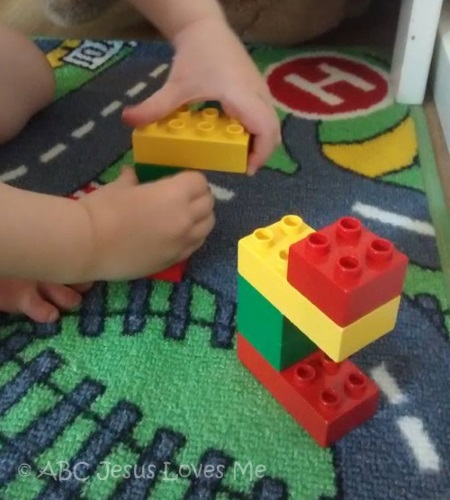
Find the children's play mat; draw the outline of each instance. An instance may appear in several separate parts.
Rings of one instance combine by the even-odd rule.
[[[389,88],[389,64],[378,52],[367,50],[288,50],[250,46],[252,56],[268,80],[282,126],[283,143],[256,177],[222,173],[206,173],[216,200],[217,225],[202,249],[191,258],[183,281],[177,284],[145,279],[124,283],[97,283],[77,310],[66,313],[56,325],[37,325],[17,315],[1,315],[0,336],[0,497],[5,499],[108,498],[295,500],[314,499],[450,499],[450,403],[447,371],[450,364],[449,321],[436,236],[424,190],[423,171],[435,165],[422,108],[394,104]],[[380,405],[376,416],[328,448],[320,448],[238,361],[236,351],[237,242],[244,236],[289,214],[299,215],[310,226],[320,228],[346,215],[359,218],[368,229],[391,241],[410,259],[396,329],[350,358],[380,389]],[[39,40],[54,68],[58,92],[54,104],[34,119],[19,138],[0,148],[0,179],[25,189],[65,196],[113,181],[123,164],[132,164],[131,131],[120,121],[122,107],[151,95],[166,79],[172,54],[166,44],[113,41]],[[321,82],[331,66],[345,76],[323,87],[298,85],[298,81]],[[207,474],[208,466],[222,470],[222,474]]]

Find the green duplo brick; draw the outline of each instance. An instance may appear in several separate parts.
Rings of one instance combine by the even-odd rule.
[[[155,165],[135,163],[135,168],[136,174],[140,183],[153,182],[165,177],[176,174],[180,172],[185,169],[177,167],[171,167]]]
[[[245,337],[276,370],[281,371],[317,350],[317,346],[276,309],[268,300],[245,279],[239,275],[238,280],[237,298],[238,302],[237,311],[237,324],[239,333]]]

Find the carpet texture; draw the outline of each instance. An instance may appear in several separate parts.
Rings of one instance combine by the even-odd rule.
[[[217,199],[217,225],[204,247],[190,261],[185,280],[180,285],[140,279],[131,283],[97,283],[78,310],[65,314],[57,325],[37,325],[19,316],[2,315],[0,329],[0,497],[7,499],[55,498],[258,499],[262,500],[336,498],[363,499],[441,499],[450,497],[450,399],[448,395],[449,313],[445,308],[442,273],[422,180],[423,157],[433,162],[422,110],[392,103],[387,80],[388,65],[381,55],[370,51],[307,51],[249,47],[260,69],[266,73],[282,124],[283,143],[255,178],[219,173],[207,174]],[[312,227],[320,228],[347,214],[359,217],[369,229],[391,240],[411,258],[396,330],[352,357],[352,361],[381,386],[381,405],[375,417],[328,449],[319,448],[237,361],[235,347],[236,252],[238,239],[291,213],[301,215]],[[54,66],[58,87],[56,103],[36,117],[19,138],[0,148],[1,179],[21,188],[67,196],[89,185],[91,189],[115,179],[121,165],[131,163],[131,131],[120,122],[120,108],[148,96],[163,84],[172,55],[167,45],[112,41],[38,40]]]

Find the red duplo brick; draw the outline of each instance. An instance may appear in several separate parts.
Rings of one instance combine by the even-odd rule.
[[[242,363],[295,420],[301,425],[320,446],[325,447],[329,446],[371,418],[377,411],[379,399],[379,390],[376,384],[371,380],[351,362],[347,360],[337,363],[328,358],[322,351],[317,351],[282,372],[277,372],[241,334],[237,333],[237,354]]]
[[[365,228],[357,218],[343,217],[336,222],[314,233],[292,245],[289,250],[287,278],[290,284],[306,297],[339,326],[347,326],[400,295],[402,291],[408,263],[408,258],[394,247],[391,241],[382,238]]]
[[[174,265],[167,269],[150,276],[147,278],[152,279],[165,281],[172,282],[181,282],[184,276],[187,265],[187,261],[183,261]]]

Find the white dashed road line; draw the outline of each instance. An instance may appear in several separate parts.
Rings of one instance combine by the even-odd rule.
[[[139,82],[134,86],[126,91],[126,95],[130,97],[134,97],[144,90],[147,86],[147,83],[145,82]]]
[[[79,139],[83,137],[93,130],[95,126],[95,121],[91,120],[85,124],[72,132],[72,137]]]
[[[405,416],[397,419],[397,423],[401,431],[412,451],[421,471],[438,472],[440,471],[440,458],[429,436],[425,430],[422,421],[418,418],[410,416]]]
[[[384,363],[372,369],[371,372],[372,377],[382,391],[386,396],[390,403],[396,405],[403,403],[407,401],[406,395],[402,393],[394,377],[388,372]]]
[[[374,206],[368,205],[358,202],[352,207],[352,210],[366,218],[376,220],[394,226],[398,227],[427,236],[435,236],[435,232],[434,228],[430,223],[414,219],[391,212],[380,209]]]
[[[217,200],[224,201],[229,201],[235,196],[234,192],[222,187],[216,185],[212,183],[208,183],[214,196]]]
[[[47,163],[51,161],[64,152],[67,148],[66,144],[59,143],[45,153],[41,154],[40,159],[41,163]]]
[[[101,111],[101,115],[104,117],[106,117],[110,115],[120,108],[122,105],[123,104],[119,101],[114,101],[107,106]]]
[[[159,76],[165,71],[169,68],[169,65],[165,63],[163,63],[152,71],[149,75],[149,76],[153,78],[157,78]]]
[[[4,173],[4,174],[0,175],[0,182],[9,182],[17,179],[17,178],[21,177],[27,173],[28,171],[27,167],[23,164],[22,166]]]

